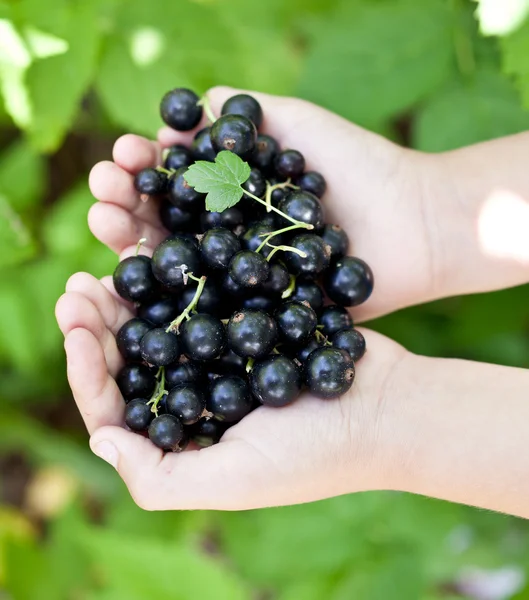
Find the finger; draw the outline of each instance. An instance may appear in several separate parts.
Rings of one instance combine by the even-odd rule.
[[[117,348],[114,335],[107,327],[100,313],[88,298],[79,292],[67,292],[60,297],[56,305],[56,317],[60,328],[65,338],[74,329],[83,328],[90,332],[97,340],[102,350],[107,370],[114,377],[124,362]]]
[[[65,348],[67,359],[67,370],[68,380],[76,403],[87,428],[90,433],[105,425],[113,425],[117,426],[123,424],[125,404],[114,379],[109,374],[103,350],[100,343],[93,333],[83,328],[77,328],[70,331],[65,338]]]
[[[152,141],[140,136],[132,134],[127,134],[120,137],[115,143],[113,149],[113,158],[115,163],[123,169],[134,175],[144,168],[155,166],[161,164],[161,147],[159,143]]]
[[[136,245],[141,238],[145,238],[148,244],[154,247],[164,240],[168,233],[161,225],[154,225],[135,216],[128,210],[117,205],[102,202],[98,202],[91,206],[88,215],[88,223],[93,235],[117,254],[121,254],[126,247]]]
[[[139,194],[134,187],[134,176],[118,165],[109,161],[103,161],[96,164],[92,169],[89,175],[89,183],[90,189],[95,198],[101,202],[118,206],[128,211],[136,217],[154,226],[161,226],[158,214],[158,203],[150,199],[146,202],[141,201]]]
[[[127,305],[119,301],[120,297],[112,294],[102,282],[89,273],[80,272],[71,276],[67,282],[66,287],[66,292],[77,292],[89,299],[99,312],[106,327],[115,335],[123,323],[132,318],[133,314]]]
[[[109,275],[101,278],[100,282],[115,300],[117,302],[121,304],[128,310],[130,314],[133,314],[134,308],[133,303],[127,301],[118,294],[115,288],[113,281],[113,277]]]

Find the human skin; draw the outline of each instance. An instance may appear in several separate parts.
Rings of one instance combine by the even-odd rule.
[[[357,366],[357,378],[351,390],[338,400],[324,401],[305,394],[292,405],[279,409],[260,407],[227,432],[216,447],[165,455],[148,440],[123,428],[124,402],[113,379],[122,364],[113,336],[131,314],[131,306],[116,295],[109,276],[101,281],[84,272],[71,276],[55,312],[65,339],[69,384],[89,432],[92,451],[116,467],[136,502],[145,509],[215,509],[236,510],[300,503],[362,490],[393,489],[428,495],[529,517],[529,462],[524,451],[529,432],[528,371],[459,360],[425,358],[413,354],[381,335],[363,328],[369,350]],[[529,281],[529,180],[526,169],[529,134],[521,134],[444,154],[430,155],[404,149],[308,102],[254,93],[265,109],[264,131],[276,137],[284,148],[298,148],[307,159],[307,168],[322,171],[329,185],[324,200],[328,222],[336,222],[346,229],[352,241],[352,254],[367,260],[375,274],[375,289],[369,301],[351,312],[357,322],[437,298],[514,286]],[[167,235],[160,223],[154,201],[142,203],[133,187],[133,176],[140,169],[160,163],[161,147],[190,141],[195,132],[182,133],[163,128],[156,143],[134,135],[125,135],[115,143],[112,162],[100,162],[90,173],[90,187],[97,201],[91,208],[88,221],[94,235],[123,258],[133,253],[139,237],[148,238],[142,251],[148,254]],[[208,93],[215,115],[234,89],[215,88]]]

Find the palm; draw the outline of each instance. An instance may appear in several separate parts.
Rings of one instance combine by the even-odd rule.
[[[114,294],[110,278],[100,281],[86,274],[73,275],[57,307],[57,317],[66,339],[69,382],[94,444],[105,437],[126,448],[126,456],[120,451],[119,471],[139,503],[147,508],[243,508],[306,501],[363,488],[370,451],[369,432],[375,432],[381,386],[391,377],[404,351],[387,339],[367,331],[368,353],[359,366],[359,376],[352,392],[335,402],[323,402],[307,396],[283,410],[260,408],[227,432],[220,445],[203,451],[164,456],[148,440],[112,426],[122,426],[124,403],[114,379],[122,363],[113,337],[120,326],[131,317],[130,307]],[[283,147],[295,147],[305,154],[309,168],[321,170],[329,184],[326,201],[328,220],[342,225],[352,237],[353,253],[367,260],[376,274],[374,297],[355,316],[365,318],[388,312],[424,295],[428,282],[424,236],[416,234],[422,230],[416,192],[406,183],[412,155],[406,155],[391,144],[309,104],[270,98],[262,100],[267,118],[265,129],[279,140]],[[100,240],[121,255],[130,254],[141,236],[147,238],[147,253],[167,235],[160,222],[154,202],[141,203],[132,185],[132,174],[159,161],[161,145],[135,136],[124,136],[114,147],[114,163],[101,163],[94,168],[90,181],[93,193],[99,200],[89,213],[90,228]],[[161,130],[160,144],[188,142],[193,135]],[[216,113],[228,93],[219,89],[213,96],[213,109]],[[363,455],[363,461],[357,460],[356,475],[349,475],[351,455]],[[399,200],[406,195],[406,210],[402,209]]]

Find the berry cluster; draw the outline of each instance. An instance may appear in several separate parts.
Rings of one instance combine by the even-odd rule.
[[[365,261],[347,255],[348,236],[338,225],[326,224],[321,200],[327,185],[321,173],[305,170],[304,156],[294,149],[281,150],[275,138],[258,132],[264,118],[260,104],[250,95],[237,95],[225,101],[220,118],[215,118],[207,102],[185,88],[168,91],[161,103],[161,116],[168,125],[183,132],[195,128],[205,112],[212,124],[198,131],[191,146],[175,145],[165,151],[163,166],[141,170],[135,178],[135,186],[144,201],[159,202],[160,219],[170,235],[156,247],[151,258],[137,254],[121,261],[112,276],[117,293],[136,306],[136,316],[123,325],[117,335],[117,345],[126,363],[116,380],[125,400],[125,422],[132,431],[147,432],[153,443],[164,450],[181,451],[190,439],[202,447],[218,442],[225,430],[259,406],[282,407],[296,400],[305,385],[314,396],[327,399],[338,397],[351,388],[355,373],[354,363],[365,354],[365,339],[354,327],[346,307],[362,304],[373,291],[373,275]]]

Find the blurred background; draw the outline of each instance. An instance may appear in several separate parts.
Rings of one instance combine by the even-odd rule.
[[[113,470],[89,453],[86,436],[67,387],[61,335],[54,320],[53,308],[69,275],[80,269],[102,276],[112,271],[117,259],[91,236],[85,218],[92,200],[87,187],[87,173],[95,161],[110,158],[113,140],[126,130],[152,136],[159,126],[158,103],[165,90],[186,85],[200,93],[218,83],[308,98],[400,143],[428,151],[439,151],[529,129],[529,0],[265,0],[179,0],[152,2],[141,0],[0,0],[0,600],[380,600],[529,599],[529,526],[523,520],[399,493],[365,493],[302,506],[231,514],[196,512],[148,514],[135,507]],[[372,324],[416,352],[529,367],[529,320],[527,287],[503,292],[448,300],[406,310]]]

